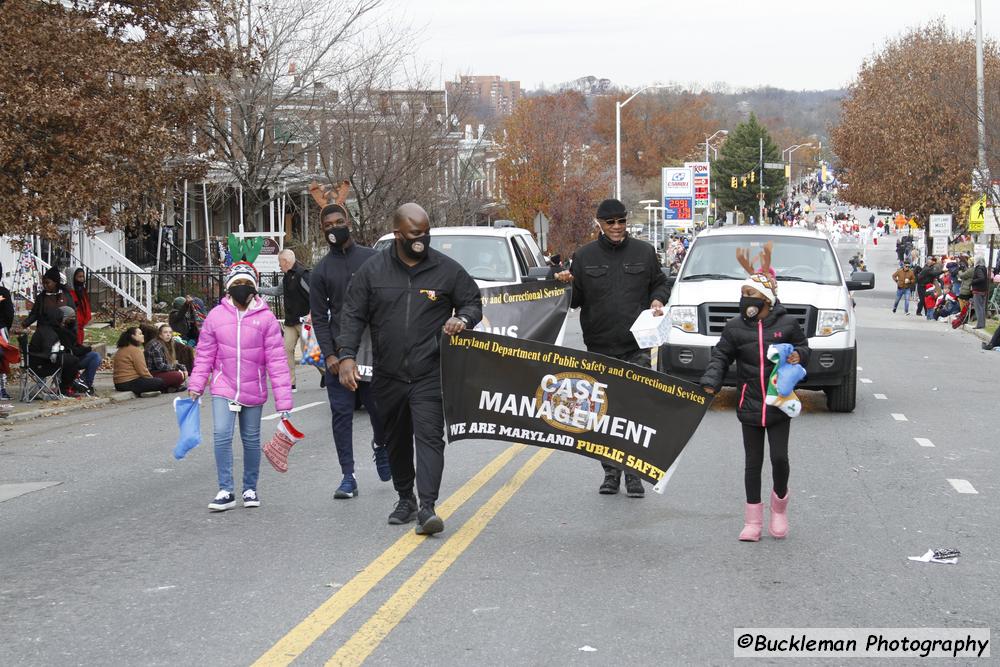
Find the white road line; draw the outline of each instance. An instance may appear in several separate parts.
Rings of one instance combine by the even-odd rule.
[[[904,414],[898,413],[891,413],[891,417],[892,416],[894,420],[899,421],[908,421],[908,420]]]
[[[958,493],[965,494],[979,494],[969,481],[962,479],[946,479]]]
[[[936,447],[930,439],[918,437],[913,438],[917,444],[923,447]]]
[[[312,402],[292,409],[289,413],[294,413],[313,407],[326,404],[326,402]],[[262,418],[262,420],[272,420],[280,418],[281,413],[276,413]]]
[[[874,398],[878,400],[887,400],[887,396],[884,394],[879,393],[875,393],[874,395],[873,393]]]
[[[860,378],[859,381],[864,384],[871,384],[872,382],[872,380],[868,378]]]

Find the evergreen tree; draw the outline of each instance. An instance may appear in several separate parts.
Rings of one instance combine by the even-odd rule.
[[[713,194],[717,203],[717,217],[724,217],[725,211],[737,209],[748,216],[758,217],[761,180],[760,139],[763,138],[763,162],[781,162],[781,154],[766,128],[760,124],[755,114],[751,114],[747,121],[738,125],[727,137],[720,150],[719,159],[712,163],[713,179]],[[786,185],[784,170],[763,169],[763,193],[766,206],[770,207],[783,195]],[[736,178],[736,187],[732,188],[732,180]]]

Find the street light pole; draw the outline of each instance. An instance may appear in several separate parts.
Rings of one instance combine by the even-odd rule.
[[[793,145],[783,150],[782,153],[783,159],[786,152],[788,153],[787,161],[789,165],[789,176],[791,176],[791,170],[792,154],[798,149],[804,147],[814,147],[814,143],[808,143]],[[789,196],[791,192],[790,177],[787,185]]]
[[[706,137],[705,142],[705,163],[710,165],[709,156],[709,149],[711,140],[716,136],[720,134],[724,135],[728,135],[728,130],[724,129],[720,129],[711,135]],[[709,185],[707,201],[707,205],[705,211],[705,219],[706,227],[708,224],[708,219],[711,214],[711,169],[709,166]],[[713,151],[715,150],[713,146]]]
[[[625,106],[637,96],[646,90],[653,88],[661,88],[665,86],[655,84],[645,86],[634,93],[623,102],[616,101],[616,179],[615,198],[621,202],[621,109]]]

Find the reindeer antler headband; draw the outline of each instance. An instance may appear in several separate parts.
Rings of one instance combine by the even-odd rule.
[[[773,243],[769,241],[764,246],[758,258],[760,265],[759,269],[755,269],[751,260],[749,248],[737,248],[736,253],[737,260],[748,274],[748,278],[742,282],[742,286],[747,286],[762,294],[773,306],[777,300],[777,285],[774,271],[771,267],[771,259],[773,247]]]

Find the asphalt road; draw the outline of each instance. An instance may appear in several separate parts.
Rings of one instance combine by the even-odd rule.
[[[356,419],[360,498],[341,502],[331,498],[339,478],[325,398],[311,369],[299,369],[297,405],[296,423],[309,437],[292,451],[289,474],[279,475],[262,462],[259,509],[210,514],[205,507],[216,491],[212,446],[203,444],[180,463],[170,457],[175,431],[169,398],[149,399],[22,424],[0,431],[0,500],[38,483],[53,484],[0,502],[0,665],[151,665],[214,664],[351,664],[433,665],[474,664],[720,664],[733,662],[733,627],[997,627],[1000,607],[1000,490],[993,395],[1000,366],[1000,354],[983,352],[973,335],[890,310],[892,241],[868,252],[879,288],[857,295],[861,380],[857,410],[851,415],[827,413],[822,394],[806,392],[806,411],[792,426],[789,539],[741,543],[743,456],[732,391],[720,397],[691,442],[665,494],[640,500],[596,494],[602,475],[598,463],[572,455],[487,441],[464,441],[449,448],[442,498],[449,498],[445,533],[434,539],[415,538],[411,528],[385,525],[395,497],[390,485],[378,481],[366,446],[371,434],[363,412]],[[933,547],[956,547],[963,553],[956,566],[907,561]],[[581,345],[575,316],[568,344]]]

